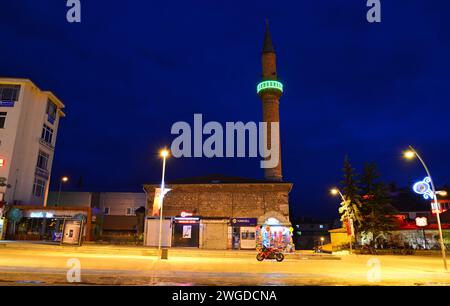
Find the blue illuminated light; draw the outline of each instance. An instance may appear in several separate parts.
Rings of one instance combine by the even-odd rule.
[[[434,199],[434,195],[430,185],[431,181],[430,177],[425,177],[423,180],[418,182],[413,185],[413,191],[418,194],[423,195],[424,199],[429,200]]]

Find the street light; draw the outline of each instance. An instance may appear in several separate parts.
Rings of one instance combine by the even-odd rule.
[[[347,222],[349,223],[350,229],[350,254],[352,254],[352,249],[353,231],[353,223],[351,218],[350,217],[346,217],[348,218]],[[332,188],[330,191],[331,194],[337,196],[335,195],[340,195],[341,198],[343,202],[346,202],[346,200],[344,196],[341,191],[337,188]]]
[[[65,176],[61,178],[59,184],[59,190],[58,195],[57,202],[55,206],[58,206],[60,201],[60,197],[62,188],[62,184],[68,182],[69,178]]]
[[[437,201],[437,194],[434,183],[429,170],[421,156],[418,153],[411,145],[408,150],[404,152],[404,156],[406,159],[410,159],[410,160],[416,157],[417,157],[423,166],[430,180],[431,189],[432,189],[434,203],[436,208],[437,209],[436,214],[438,225],[440,241],[440,244],[444,266],[445,270],[448,271],[448,269],[446,259],[446,254],[441,225],[440,218],[440,207]]]
[[[161,182],[160,195],[160,220],[159,233],[158,252],[160,255],[159,257],[161,257],[161,248],[162,232],[163,210],[163,200],[165,192],[164,193],[165,181],[164,183],[165,178],[165,174],[166,160],[169,155],[169,151],[165,149],[161,150],[160,155],[163,159],[162,178]]]
[[[444,197],[448,195],[448,192],[444,190],[440,190],[442,191],[436,191],[436,194]]]

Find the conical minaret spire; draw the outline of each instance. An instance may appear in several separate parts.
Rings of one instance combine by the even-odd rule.
[[[271,37],[267,19],[266,21],[266,25],[264,41],[262,53],[262,82],[258,84],[257,91],[262,101],[263,113],[263,122],[267,123],[267,138],[265,141],[268,148],[272,148],[273,145],[271,139],[272,128],[271,127],[273,123],[280,124],[279,101],[283,91],[283,85],[277,79],[276,56]],[[283,181],[281,159],[281,144],[279,130],[276,136],[278,140],[278,162],[276,166],[272,168],[264,168],[265,180],[278,182]]]
[[[275,50],[273,46],[271,35],[269,29],[268,19],[266,19],[266,25],[264,42],[263,49],[263,53],[275,53]]]

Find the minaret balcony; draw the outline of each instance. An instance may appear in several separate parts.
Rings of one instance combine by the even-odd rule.
[[[274,91],[278,91],[281,93],[283,93],[283,85],[281,82],[273,80],[266,80],[268,81],[264,81],[258,84],[257,89],[257,93],[260,94],[264,91],[269,90]]]

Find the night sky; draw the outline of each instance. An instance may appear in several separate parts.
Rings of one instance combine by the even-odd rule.
[[[82,175],[85,191],[140,191],[142,183],[159,181],[162,163],[158,157],[158,149],[171,144],[170,128],[175,121],[193,122],[193,113],[202,113],[205,121],[261,121],[263,108],[255,90],[261,74],[261,55],[265,18],[269,18],[271,32],[278,58],[278,74],[286,89],[280,104],[284,180],[294,183],[290,206],[296,215],[335,216],[339,201],[329,196],[328,189],[340,181],[344,154],[349,155],[354,167],[361,168],[365,161],[376,161],[386,182],[395,181],[401,187],[426,176],[418,162],[404,162],[401,151],[410,144],[415,145],[428,163],[437,185],[450,184],[450,165],[448,161],[450,149],[450,2],[446,0],[382,1],[382,23],[370,25],[366,19],[366,0],[339,1],[313,0],[281,1],[128,1],[82,0],[82,24],[69,24],[66,20],[66,0],[0,0],[0,76],[31,78],[42,90],[52,90],[66,105],[67,117],[62,120],[57,141],[53,179],[67,174],[72,180],[65,190],[75,190],[75,183]],[[263,178],[258,159],[172,159],[167,164],[167,179],[220,173],[225,175]]]

